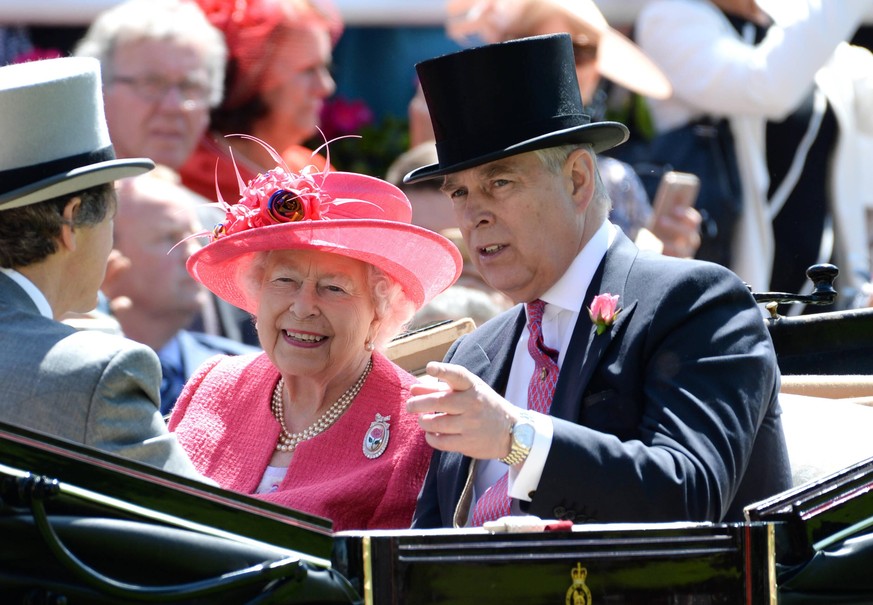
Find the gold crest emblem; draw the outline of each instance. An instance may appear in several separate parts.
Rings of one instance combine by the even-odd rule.
[[[581,566],[581,563],[577,563],[577,566],[571,570],[572,585],[568,590],[566,594],[565,605],[592,605],[592,598],[591,593],[585,583],[587,576],[587,569]]]
[[[387,448],[390,434],[389,425],[390,416],[386,416],[376,413],[375,417],[364,437],[362,449],[365,456],[371,459],[381,456]]]

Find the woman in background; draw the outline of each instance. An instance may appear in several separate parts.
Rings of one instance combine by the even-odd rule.
[[[223,32],[228,49],[224,102],[211,112],[209,130],[181,171],[183,183],[205,197],[215,200],[217,187],[225,200],[234,200],[239,188],[234,162],[244,183],[273,167],[275,163],[265,149],[251,139],[239,138],[228,141],[226,135],[245,133],[265,142],[279,151],[285,164],[295,171],[310,165],[324,169],[326,160],[302,144],[316,133],[324,100],[334,93],[336,86],[329,72],[332,50],[342,32],[342,22],[336,9],[326,1],[292,0],[196,0],[212,24]]]

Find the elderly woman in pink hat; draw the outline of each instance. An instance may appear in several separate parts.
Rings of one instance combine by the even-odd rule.
[[[189,258],[188,271],[215,294],[253,314],[264,353],[233,357],[216,357],[205,363],[187,383],[168,423],[199,471],[224,487],[332,520],[334,530],[408,527],[431,454],[414,416],[404,410],[414,377],[390,361],[381,351],[421,306],[453,283],[460,274],[462,262],[457,248],[446,238],[411,224],[411,206],[401,190],[384,181],[359,174],[310,170],[295,174],[282,165],[254,178],[242,190],[238,203],[225,206],[227,219],[210,233],[210,242]]]

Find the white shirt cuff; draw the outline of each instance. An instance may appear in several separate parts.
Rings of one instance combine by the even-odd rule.
[[[508,480],[508,492],[510,497],[520,500],[531,501],[531,495],[537,489],[551,445],[553,436],[553,426],[551,416],[529,410],[529,412],[533,417],[535,434],[533,444],[527,457],[519,469],[510,466]]]

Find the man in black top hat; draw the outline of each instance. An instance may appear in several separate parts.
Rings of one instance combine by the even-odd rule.
[[[408,173],[407,183],[440,176],[475,264],[487,282],[520,304],[455,342],[443,363],[431,363],[427,371],[442,383],[416,386],[407,408],[418,415],[428,441],[436,450],[413,520],[414,527],[485,525],[507,515],[525,514],[583,522],[721,521],[742,519],[742,507],[791,487],[789,467],[777,400],[780,379],[774,351],[758,307],[741,279],[720,265],[643,253],[607,220],[610,204],[596,171],[595,154],[625,141],[627,129],[616,122],[591,122],[581,106],[569,35],[559,33],[469,49],[416,65],[434,127],[439,162]]]

